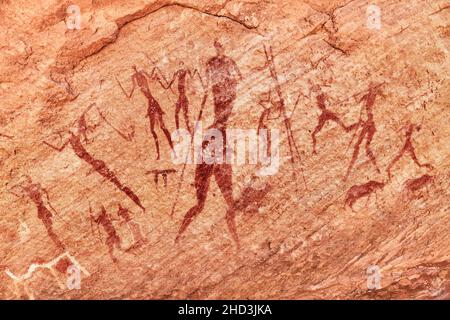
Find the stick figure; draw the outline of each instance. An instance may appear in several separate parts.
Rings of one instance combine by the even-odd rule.
[[[104,161],[94,158],[85,148],[82,142],[83,137],[85,143],[89,143],[90,141],[87,136],[87,134],[95,129],[99,124],[88,126],[85,116],[87,112],[91,109],[94,104],[92,104],[85,110],[80,118],[79,118],[77,127],[73,128],[69,130],[69,138],[59,147],[44,141],[44,143],[58,152],[62,152],[68,144],[70,145],[76,156],[90,165],[94,170],[116,186],[121,191],[135,203],[144,211],[146,210],[142,205],[138,196],[128,187],[123,185],[114,172],[108,168]]]
[[[179,129],[179,114],[182,110],[185,121],[187,130],[189,131],[191,135],[193,134],[189,119],[189,101],[186,95],[186,86],[187,74],[193,79],[196,74],[202,83],[202,80],[196,68],[192,73],[190,69],[185,68],[184,62],[180,61],[179,68],[174,74],[171,81],[166,85],[163,84],[156,74],[156,76],[162,87],[166,89],[170,88],[176,79],[178,82],[178,99],[175,106],[175,122],[177,130]]]
[[[356,127],[356,130],[352,140],[357,133],[359,127],[361,127],[359,137],[354,147],[354,150],[351,161],[344,179],[346,181],[357,159],[359,153],[359,149],[362,142],[365,137],[366,141],[365,148],[366,155],[374,165],[379,173],[380,171],[377,165],[375,156],[370,148],[370,144],[376,131],[376,129],[373,117],[373,108],[377,94],[382,95],[382,94],[379,88],[382,84],[376,85],[372,83],[369,85],[369,89],[368,93],[361,98],[360,101],[361,103],[365,99],[365,107],[367,116],[367,120],[363,121],[362,118],[362,109],[361,111],[359,121],[355,124],[348,127],[349,131]]]
[[[12,194],[20,198],[27,197],[35,204],[37,211],[37,215],[44,225],[50,238],[60,250],[66,250],[64,245],[56,234],[53,229],[53,216],[58,214],[50,202],[49,195],[46,189],[45,189],[38,183],[33,182],[30,176],[25,175],[25,181],[19,185],[12,188],[19,188],[19,193],[18,193],[11,189]]]
[[[118,82],[124,94],[130,99],[137,85],[143,94],[146,98],[148,102],[147,115],[145,116],[149,118],[150,129],[155,143],[157,154],[157,160],[160,160],[159,140],[155,130],[155,124],[159,124],[160,129],[161,129],[166,137],[171,149],[173,150],[173,145],[170,134],[165,125],[163,119],[163,115],[166,113],[161,109],[160,105],[151,93],[147,79],[158,79],[153,75],[157,69],[155,66],[150,75],[144,70],[138,70],[136,65],[133,65],[132,68],[134,72],[131,77],[132,83],[132,88],[130,94],[127,94],[122,86],[118,80]]]
[[[227,56],[221,43],[217,40],[213,43],[216,50],[216,55],[207,61],[206,73],[207,77],[206,86],[208,89],[211,84],[214,101],[214,110],[215,118],[212,127],[220,131],[225,142],[227,123],[232,111],[233,105],[236,95],[238,80],[242,80],[242,76],[240,71],[234,60]],[[195,184],[197,204],[190,209],[185,215],[180,227],[175,241],[178,241],[182,234],[197,215],[203,211],[204,206],[207,196],[211,176],[214,175],[217,184],[227,204],[226,220],[230,234],[239,248],[239,239],[236,231],[232,179],[232,168],[230,164],[211,164],[201,163],[196,166],[195,175]],[[221,151],[225,154],[225,148]],[[221,145],[226,146],[226,142]]]
[[[328,121],[333,121],[343,128],[347,132],[351,130],[350,126],[346,126],[340,118],[336,114],[331,111],[327,109],[325,104],[327,97],[325,93],[320,93],[316,98],[318,106],[321,111],[318,121],[318,123],[311,135],[313,144],[313,154],[317,154],[316,147],[317,139],[316,141],[316,136],[323,128]]]
[[[392,160],[387,169],[389,179],[391,179],[391,172],[392,168],[401,158],[407,154],[411,157],[415,164],[421,168],[424,167],[430,169],[434,168],[429,164],[421,164],[417,158],[415,153],[415,149],[412,143],[412,135],[415,129],[418,133],[421,129],[420,125],[409,124],[406,130],[405,135],[405,141],[404,145],[396,157]]]

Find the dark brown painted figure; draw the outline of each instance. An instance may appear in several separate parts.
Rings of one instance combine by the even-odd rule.
[[[421,164],[417,158],[417,157],[415,153],[415,149],[412,143],[412,135],[414,131],[414,130],[419,131],[421,130],[420,126],[412,124],[409,124],[406,131],[405,136],[405,142],[402,148],[396,157],[392,160],[387,169],[389,179],[391,179],[391,171],[393,167],[401,158],[407,154],[411,157],[415,164],[420,167],[425,167],[429,169],[430,169],[434,168],[429,164]]]
[[[359,121],[355,124],[349,127],[349,130],[356,128],[357,132],[360,127],[361,127],[358,139],[354,146],[353,154],[347,172],[345,176],[344,181],[346,181],[356,161],[359,154],[359,150],[360,146],[364,139],[366,139],[365,150],[366,155],[370,160],[376,168],[377,171],[380,172],[376,162],[376,159],[370,147],[373,138],[376,130],[373,114],[373,108],[377,95],[381,94],[380,85],[376,85],[371,82],[368,93],[362,97],[360,101],[365,101],[365,107],[367,119],[364,122],[362,119],[362,111],[361,113]]]
[[[313,144],[313,153],[316,154],[316,142],[317,144],[316,136],[323,128],[328,121],[332,121],[336,122],[339,126],[347,132],[351,130],[352,126],[346,126],[340,118],[334,113],[327,109],[325,104],[327,96],[323,93],[320,93],[316,98],[318,107],[322,110],[318,120],[318,123],[311,135]]]
[[[211,127],[221,131],[224,139],[223,146],[226,146],[226,131],[227,123],[232,111],[234,101],[236,97],[237,82],[243,78],[236,64],[230,57],[226,56],[222,44],[215,40],[214,44],[217,55],[207,61],[206,76],[207,74],[207,88],[211,85],[213,94],[215,119]],[[186,213],[179,230],[176,239],[177,242],[181,236],[195,217],[202,211],[206,200],[210,182],[210,178],[214,175],[217,184],[227,204],[226,220],[231,236],[239,247],[239,242],[235,222],[235,213],[233,196],[232,175],[232,168],[230,164],[211,164],[201,163],[196,166],[195,175],[195,184],[197,204]]]
[[[17,193],[14,191],[11,192],[18,197],[22,197],[26,196],[35,204],[37,211],[37,215],[44,225],[50,238],[60,250],[66,250],[64,245],[59,238],[55,233],[53,229],[53,215],[58,213],[53,207],[50,202],[49,195],[46,189],[42,188],[42,186],[38,183],[34,183],[30,176],[25,176],[26,179],[24,183],[23,183],[16,187],[20,188],[20,193]],[[46,207],[45,201],[48,205]]]
[[[108,247],[109,253],[111,258],[113,262],[117,262],[117,258],[114,255],[114,247],[122,251],[121,241],[120,237],[119,237],[115,228],[113,225],[111,217],[107,213],[105,208],[102,204],[100,214],[96,218],[92,216],[91,212],[91,217],[92,221],[96,223],[98,226],[102,226],[106,234],[106,242],[105,242]]]
[[[346,206],[349,206],[353,211],[353,206],[356,201],[361,198],[365,196],[368,196],[368,200],[370,199],[370,195],[375,192],[376,192],[377,189],[381,189],[384,188],[385,184],[386,183],[374,181],[370,181],[364,184],[352,186],[348,191],[344,202]]]
[[[119,83],[125,95],[129,98],[131,98],[137,85],[142,93],[146,98],[148,102],[147,115],[145,116],[149,118],[150,130],[154,140],[157,153],[157,160],[161,159],[160,158],[159,140],[155,130],[155,125],[157,124],[163,132],[169,144],[171,149],[173,150],[173,145],[170,134],[163,121],[163,116],[165,113],[160,106],[160,105],[151,93],[147,78],[151,80],[154,79],[159,79],[155,74],[156,66],[152,71],[150,75],[145,71],[137,69],[136,65],[133,65],[132,68],[134,72],[131,77],[132,83],[132,88],[130,94],[127,94],[123,88]]]
[[[80,118],[79,118],[77,127],[69,132],[70,136],[60,147],[56,146],[44,141],[45,144],[59,152],[63,151],[67,145],[70,145],[76,156],[87,163],[98,173],[112,183],[122,192],[144,211],[146,210],[142,205],[138,196],[128,187],[123,185],[114,172],[108,168],[104,161],[94,158],[85,148],[81,139],[84,138],[84,143],[90,143],[87,134],[95,129],[98,125],[88,126],[85,116],[87,111],[94,105],[91,106],[85,110]]]
[[[189,101],[186,94],[186,86],[187,76],[191,77],[192,80],[196,74],[197,74],[201,82],[201,79],[197,70],[192,71],[184,66],[184,62],[180,62],[179,68],[174,74],[171,80],[168,85],[164,85],[161,81],[161,79],[158,79],[162,87],[168,90],[177,79],[178,99],[175,106],[175,119],[176,129],[179,130],[179,114],[182,110],[185,123],[186,127],[190,134],[193,134],[192,128],[190,124],[189,117]]]

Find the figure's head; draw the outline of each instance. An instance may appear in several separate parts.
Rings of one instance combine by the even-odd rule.
[[[179,63],[179,68],[184,68],[184,63],[185,62],[181,61]]]
[[[138,72],[137,67],[134,63],[132,66],[132,69],[136,72]]]
[[[217,38],[214,42],[214,46],[216,50],[217,56],[223,56],[225,53],[224,47],[223,46]]]
[[[320,108],[325,107],[325,102],[326,98],[324,93],[320,93],[316,98],[319,106]]]

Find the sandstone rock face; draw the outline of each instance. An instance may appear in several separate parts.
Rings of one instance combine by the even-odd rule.
[[[366,0],[194,1],[145,0],[0,1],[1,28],[0,75],[1,106],[0,115],[0,214],[0,299],[104,298],[203,299],[221,298],[320,299],[450,298],[450,210],[449,206],[450,122],[450,3],[446,1]],[[246,130],[273,129],[270,141],[280,160],[274,171],[262,174],[263,163],[198,164],[175,162],[169,142],[178,143],[171,135],[176,129],[176,113],[180,128],[193,128],[198,119],[204,133],[210,127]],[[159,142],[160,156],[158,160],[155,139]],[[175,74],[175,81],[166,89]]]

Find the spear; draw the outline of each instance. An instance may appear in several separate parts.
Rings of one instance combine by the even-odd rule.
[[[273,52],[271,47],[267,48],[264,44],[264,50],[267,62],[271,76],[275,83],[275,90],[278,96],[280,101],[281,107],[284,117],[284,123],[285,125],[289,148],[291,156],[291,162],[293,170],[294,177],[295,181],[296,179],[294,152],[294,148],[297,156],[300,160],[300,153],[293,137],[290,120],[287,115],[284,100],[278,78],[274,62]],[[302,175],[303,181],[307,190],[307,186],[303,168],[300,168]]]

